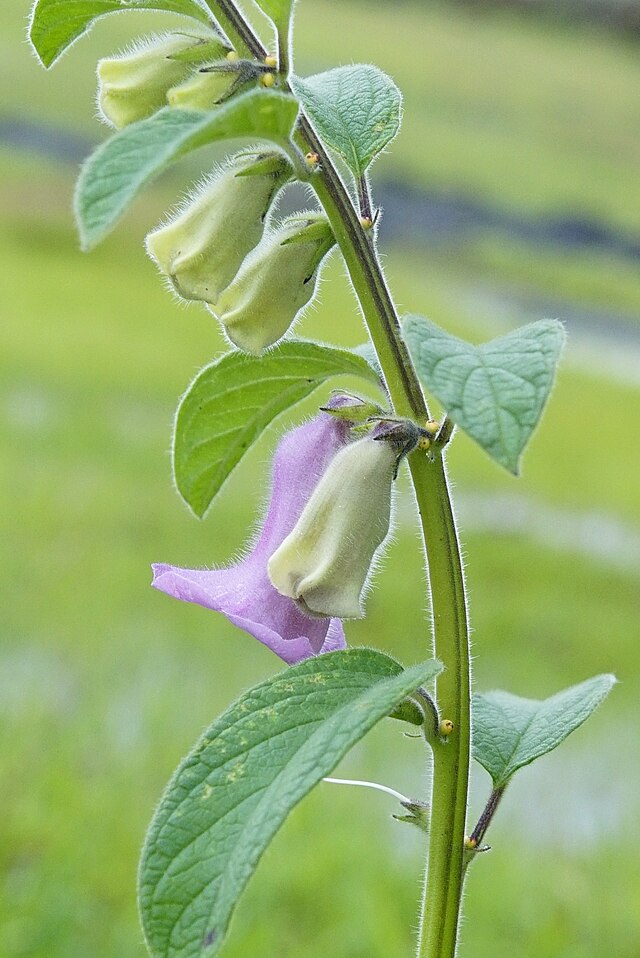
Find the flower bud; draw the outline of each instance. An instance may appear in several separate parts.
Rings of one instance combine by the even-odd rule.
[[[361,598],[376,550],[381,546],[389,531],[392,483],[397,457],[392,444],[365,438],[352,443],[338,452],[319,481],[293,529],[268,561],[268,571],[271,582],[280,593],[293,599],[305,614],[346,618],[362,618]]]
[[[283,155],[276,153],[237,155],[220,171],[205,181],[195,194],[189,198],[177,216],[148,235],[146,241],[147,251],[159,268],[170,280],[176,292],[185,299],[216,303],[220,294],[232,280],[246,255],[259,241],[262,235],[264,219],[276,193],[285,184],[291,173],[291,166]]]
[[[215,312],[231,342],[247,352],[258,355],[282,338],[303,308],[309,303],[315,292],[320,264],[335,242],[331,227],[324,216],[315,213],[288,218],[275,230],[265,235],[261,242],[243,264],[235,278],[221,296]]]
[[[115,57],[101,59],[98,63],[98,106],[105,120],[118,129],[149,116],[166,105],[167,90],[186,79],[193,72],[194,63],[180,57],[185,51],[198,49],[203,40],[202,36],[179,33],[171,33],[143,38],[127,52]],[[209,50],[210,44],[204,44],[204,49]]]

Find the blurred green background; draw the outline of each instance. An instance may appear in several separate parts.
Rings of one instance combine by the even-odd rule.
[[[404,131],[374,169],[374,189],[387,211],[381,229],[387,275],[400,304],[478,342],[527,321],[551,315],[567,321],[570,337],[557,388],[516,482],[460,435],[448,455],[467,562],[477,684],[541,698],[600,671],[615,671],[622,682],[595,718],[554,754],[519,774],[489,835],[494,850],[475,865],[468,884],[461,957],[635,958],[640,940],[637,722],[640,597],[640,321],[640,64],[637,38],[590,21],[523,14],[505,4],[387,3],[299,0],[296,68],[302,74],[345,62],[374,61],[393,75],[405,94]],[[1,958],[143,958],[135,902],[136,860],[147,822],[170,772],[207,723],[242,690],[280,667],[268,651],[212,613],[168,599],[148,587],[151,560],[194,566],[225,562],[242,548],[265,498],[274,432],[246,459],[204,523],[193,520],[172,489],[168,449],[175,402],[193,375],[225,346],[207,312],[171,301],[140,243],[199,170],[193,163],[177,168],[147,192],[113,236],[91,255],[80,254],[69,205],[79,157],[106,134],[94,117],[94,61],[139,34],[179,20],[153,14],[106,18],[47,76],[25,43],[28,0],[4,0],[0,41],[0,275],[2,311],[0,401],[3,590],[0,624],[0,954]],[[418,832],[392,821],[393,803],[384,795],[321,784],[297,809],[268,852],[237,912],[225,956],[402,957],[412,953],[424,849]],[[350,643],[374,643],[410,664],[428,653],[421,571],[406,476],[401,481],[396,536],[368,602],[367,620],[346,626]],[[412,796],[424,795],[428,778],[420,745],[387,721],[340,765],[340,774],[383,781]],[[298,328],[301,333],[354,346],[365,338],[343,270],[336,256],[324,275],[320,303]],[[474,772],[474,813],[487,798],[487,777]]]

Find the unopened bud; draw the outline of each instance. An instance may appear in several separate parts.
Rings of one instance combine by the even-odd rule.
[[[273,585],[280,593],[293,599],[303,612],[311,616],[331,616],[343,618],[362,618],[361,598],[376,552],[389,532],[392,482],[397,458],[390,444],[365,438],[352,443],[336,453],[312,494],[294,528],[268,561],[268,573]]]
[[[264,219],[276,193],[287,181],[291,173],[290,163],[280,153],[242,154],[235,157],[219,172],[204,182],[197,192],[189,198],[177,216],[147,236],[146,245],[148,253],[171,282],[177,293],[185,299],[216,303],[222,291],[233,279],[247,253],[258,243],[262,235]]]
[[[101,59],[98,63],[98,106],[104,118],[117,129],[150,116],[166,104],[167,91],[190,75],[194,63],[180,59],[180,55],[189,50],[196,50],[202,42],[202,36],[174,33],[145,38],[128,51],[116,57]]]
[[[214,311],[231,342],[245,351],[257,355],[282,338],[303,308],[309,303],[315,292],[320,264],[335,242],[329,223],[323,215],[314,213],[288,218],[275,230],[266,234],[253,252],[243,263],[235,278],[224,291]]]

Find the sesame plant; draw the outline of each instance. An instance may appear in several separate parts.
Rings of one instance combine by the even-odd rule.
[[[499,465],[517,476],[522,455],[548,400],[565,336],[555,320],[538,321],[477,347],[416,314],[399,316],[379,262],[377,211],[368,169],[396,136],[402,119],[401,94],[390,78],[373,65],[347,65],[305,78],[293,73],[292,0],[255,0],[271,25],[263,41],[235,0],[36,0],[30,26],[30,39],[43,66],[50,67],[101,15],[144,9],[173,12],[182,19],[174,31],[133,40],[130,49],[98,62],[98,106],[112,134],[86,161],[78,181],[74,206],[82,245],[88,250],[104,237],[145,185],[179,158],[211,143],[230,143],[228,154],[146,238],[146,250],[176,297],[201,304],[223,328],[230,348],[199,372],[178,404],[172,450],[175,487],[196,517],[203,518],[252,445],[288,409],[315,393],[317,413],[280,437],[273,458],[270,501],[256,542],[240,561],[212,571],[154,564],[154,586],[167,595],[212,609],[271,649],[286,667],[244,694],[212,723],[174,773],[149,826],[139,869],[140,914],[149,953],[164,958],[209,958],[222,952],[232,913],[264,850],[296,804],[331,772],[352,746],[383,719],[422,738],[430,772],[430,793],[406,798],[382,783],[350,783],[385,789],[398,800],[396,818],[427,846],[424,893],[418,921],[418,958],[452,958],[457,950],[464,875],[486,849],[485,836],[514,773],[559,745],[603,700],[615,680],[600,674],[538,702],[501,691],[472,693],[467,605],[461,555],[445,466],[446,450],[461,429]],[[408,467],[424,551],[427,595],[415,598],[430,610],[412,665],[405,667],[385,651],[347,646],[349,620],[363,618],[370,571],[388,539],[395,479]],[[319,275],[329,255],[341,257],[359,307],[368,342],[355,351],[294,337],[295,321],[316,296]],[[487,770],[493,785],[478,823],[467,820],[470,759]],[[305,185],[309,209],[285,216],[278,213],[279,197],[296,181]],[[360,384],[348,392],[331,388],[337,375]],[[427,397],[445,411],[436,421],[428,409]],[[368,632],[375,646],[376,622]]]

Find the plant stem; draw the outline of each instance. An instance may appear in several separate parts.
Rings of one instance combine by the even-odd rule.
[[[476,847],[480,845],[489,826],[507,785],[503,785],[493,789],[490,795],[486,805],[473,831],[470,836],[470,840]]]
[[[470,660],[465,592],[461,556],[442,455],[438,453],[433,461],[416,451],[408,459],[421,522],[428,574],[433,626],[433,651],[446,667],[437,681],[437,701],[441,716],[454,722],[454,731],[446,741],[433,742],[432,810],[426,884],[420,923],[418,958],[454,958],[463,882],[463,864],[470,754]],[[370,336],[380,363],[395,412],[423,423],[430,418],[425,399],[401,334],[396,310],[381,268],[375,244],[370,242],[343,181],[303,113],[293,138],[303,150],[319,154],[319,172],[312,177],[312,184],[330,222],[340,248]],[[253,55],[262,59],[266,52],[232,0],[206,0],[230,39],[241,43]]]
[[[465,591],[460,551],[442,456],[438,454],[434,462],[417,452],[408,459],[421,521],[430,586],[434,653],[446,667],[437,681],[437,701],[441,716],[454,722],[454,733],[444,742],[436,741],[433,746],[433,776],[428,864],[418,952],[419,958],[454,958],[463,881],[463,862],[470,754],[470,661]],[[298,136],[306,147],[320,156],[321,175],[312,182],[339,244],[397,414],[425,422],[430,418],[424,397],[401,335],[397,315],[374,248],[359,223],[358,216],[339,176],[305,118],[301,117]]]
[[[263,60],[267,52],[260,40],[254,32],[233,0],[205,0],[214,17],[227,35],[230,41],[257,59]]]
[[[418,958],[454,958],[463,882],[463,861],[470,755],[470,660],[465,592],[460,551],[442,456],[438,455],[433,463],[417,452],[408,459],[421,521],[430,586],[434,653],[446,667],[437,681],[437,701],[441,716],[454,722],[454,733],[444,742],[436,741],[433,746],[433,775],[429,853],[418,949]],[[424,397],[400,333],[398,319],[374,246],[370,244],[339,176],[305,118],[301,116],[298,136],[306,147],[319,155],[322,175],[312,182],[338,241],[397,414],[425,422],[430,418]]]

